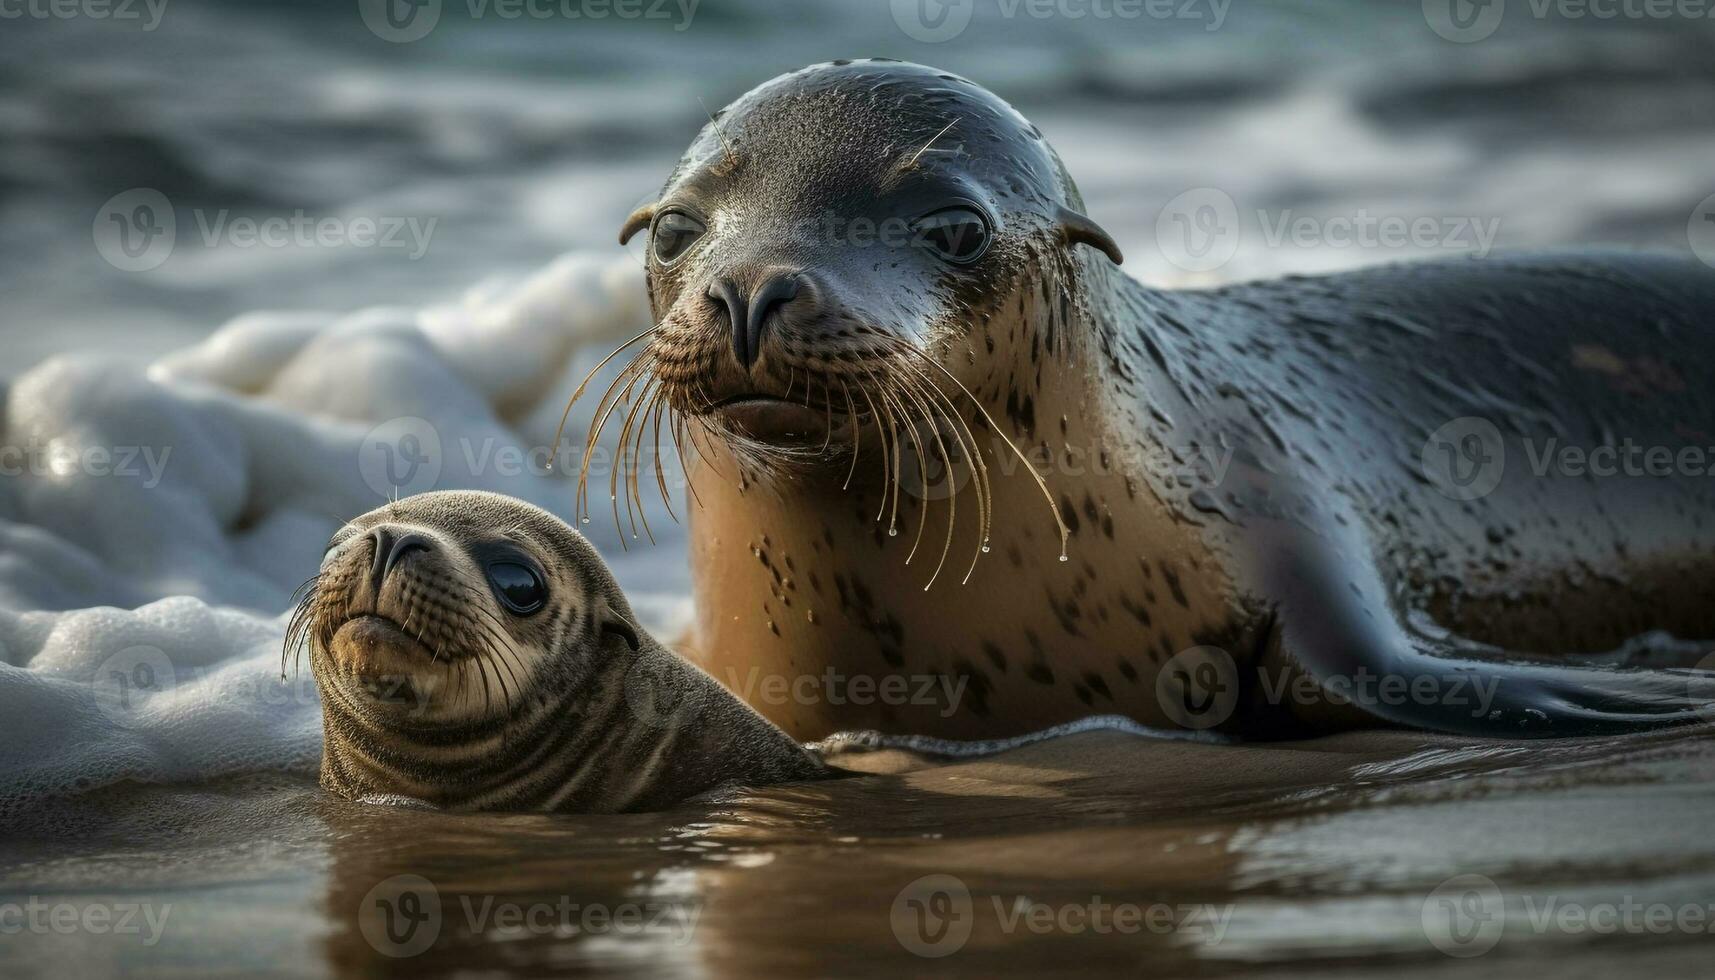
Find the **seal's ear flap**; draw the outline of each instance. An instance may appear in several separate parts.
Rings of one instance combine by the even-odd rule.
[[[654,204],[648,204],[639,208],[628,216],[620,232],[619,242],[623,247],[639,231],[649,226],[653,219],[656,208]]]
[[[617,636],[623,639],[634,653],[641,647],[637,629],[623,616],[617,612],[609,601],[603,599],[598,602],[598,607],[595,614],[599,631],[605,636]]]
[[[1062,206],[1057,208],[1057,220],[1062,237],[1068,246],[1082,244],[1091,246],[1106,254],[1115,265],[1123,264],[1122,253],[1113,238],[1089,217]]]

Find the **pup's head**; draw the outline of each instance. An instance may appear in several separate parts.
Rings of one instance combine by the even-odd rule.
[[[602,559],[584,537],[545,510],[490,492],[437,492],[407,498],[351,520],[332,537],[319,574],[308,584],[286,637],[288,653],[305,643],[328,716],[369,729],[430,729],[504,719],[531,706],[561,699],[613,657],[637,650],[640,639],[631,611]]]

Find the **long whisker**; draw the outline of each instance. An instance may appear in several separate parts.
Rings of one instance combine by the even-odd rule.
[[[922,435],[901,399],[910,397],[903,384],[897,387],[897,393],[891,396],[907,421],[907,427],[912,439],[912,444],[918,463],[919,480],[927,480],[928,469],[923,447]],[[930,508],[928,499],[925,495],[920,502],[920,515],[917,531],[906,559],[906,565],[910,564],[916,553],[926,526]],[[927,492],[927,483],[922,488]]]
[[[942,417],[958,422],[953,432],[960,449],[966,456],[966,466],[976,478],[979,533],[979,542],[961,584],[967,583],[982,554],[988,552],[992,523],[992,486],[986,463],[983,458],[975,433],[948,396],[913,364],[906,362],[902,366],[916,378],[922,391],[930,395],[940,405]],[[914,354],[922,355],[915,347],[901,344]]]
[[[601,433],[608,421],[620,405],[624,403],[639,380],[645,376],[648,365],[643,363],[643,358],[649,353],[646,349],[614,383],[624,380],[626,372],[632,375],[618,396],[609,400],[606,394],[598,406],[598,410],[606,403],[606,409],[592,426],[586,440],[584,460],[580,469],[579,486],[579,498],[582,509],[581,517],[588,524],[589,514],[587,503],[587,481],[588,471]],[[617,504],[615,510],[615,522],[618,526]],[[633,373],[633,369],[641,365],[642,369]],[[625,541],[622,534],[621,541],[623,547]],[[615,466],[619,465],[616,457]]]
[[[852,479],[855,474],[861,446],[861,425],[851,396],[849,387],[843,379],[840,382],[848,410],[848,417],[853,436],[852,457],[851,463],[842,488],[842,492],[849,488]]]
[[[1069,561],[1067,553],[1069,530],[1042,476],[1023,453],[998,425],[982,403],[962,382],[937,361],[923,352],[917,351],[923,361],[931,366],[960,389],[984,418],[990,427],[1019,459],[1036,483],[1054,518],[1059,532],[1061,543],[1060,561]]]
[[[627,508],[632,540],[637,538],[636,512],[632,508],[632,491],[634,483],[635,461],[629,451],[629,439],[635,419],[643,408],[657,383],[656,377],[650,376],[633,400],[623,422],[616,449],[615,464],[610,474],[610,496],[613,501],[615,524],[619,526],[618,501],[619,482],[621,470],[629,470],[626,480]],[[652,533],[649,540],[654,543]]]
[[[882,442],[883,465],[884,469],[882,483],[882,502],[874,521],[880,522],[886,506],[886,488],[888,481],[891,454],[888,438],[888,430],[882,426],[882,417],[870,396],[867,386],[860,386],[859,391],[863,396],[870,409],[871,417],[875,422]]]
[[[926,402],[922,393],[915,384],[908,386],[902,382],[901,389],[917,401],[918,406],[934,431],[935,444],[947,469],[946,477],[949,482],[947,528],[941,555],[934,571],[923,589],[927,592],[937,579],[949,554],[957,519],[957,487],[952,485],[953,461],[948,452],[937,421],[937,414],[932,403]],[[924,503],[924,519],[919,526],[919,539],[926,523],[929,506],[926,497]]]
[[[657,484],[665,507],[670,517],[676,523],[680,522],[673,508],[670,494],[666,484],[664,468],[661,457],[660,448],[661,426],[662,418],[670,409],[667,399],[663,396],[657,398],[653,421],[653,454]]]
[[[550,460],[550,466],[557,462],[561,438],[572,407],[581,396],[592,378],[615,357],[632,345],[656,332],[657,326],[651,327],[628,340],[603,358],[585,377],[568,400],[555,434],[553,445],[553,454]]]

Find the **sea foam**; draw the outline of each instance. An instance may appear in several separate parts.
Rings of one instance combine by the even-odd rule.
[[[524,498],[572,520],[573,481],[594,399],[579,403],[568,422],[559,464],[549,467],[551,445],[568,396],[596,360],[649,323],[641,272],[633,260],[573,254],[520,281],[485,283],[445,307],[365,310],[348,316],[261,312],[238,318],[201,343],[142,367],[119,349],[57,357],[22,374],[5,390],[0,487],[0,813],[46,795],[91,789],[120,781],[177,782],[264,771],[313,771],[321,753],[319,707],[307,669],[281,663],[285,613],[295,588],[315,571],[328,538],[343,522],[397,497],[434,489],[488,489]],[[622,549],[610,516],[585,525],[653,629],[672,632],[687,618],[682,533],[655,513],[656,546]],[[592,510],[608,511],[606,456],[592,456]]]

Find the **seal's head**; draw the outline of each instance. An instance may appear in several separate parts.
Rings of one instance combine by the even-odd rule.
[[[820,762],[702,673],[632,625],[632,612],[602,559],[581,535],[543,509],[489,492],[447,491],[410,497],[362,516],[338,530],[287,631],[287,653],[307,646],[323,707],[322,786],[345,798],[406,797],[454,809],[562,810],[596,812],[659,808],[727,783],[764,784],[826,775]]]
[[[495,493],[452,492],[421,495],[379,508],[346,524],[332,537],[320,571],[307,587],[288,635],[289,651],[305,639],[329,723],[385,732],[419,732],[504,724],[540,704],[558,702],[603,667],[602,661],[638,649],[639,638],[630,609],[599,555],[582,536],[545,510]]]
[[[823,441],[832,418],[934,415],[935,394],[882,381],[934,373],[916,354],[961,351],[1032,342],[1019,334],[982,336],[989,315],[1015,307],[1020,290],[1039,284],[1044,263],[1067,267],[1077,245],[1090,245],[1119,262],[1114,242],[1082,213],[1077,189],[1036,127],[1001,99],[971,81],[927,67],[887,60],[816,65],[763,83],[714,116],[685,154],[656,201],[634,212],[621,233],[622,242],[648,229],[647,274],[656,327],[643,357],[668,407],[731,438],[776,447]]]

